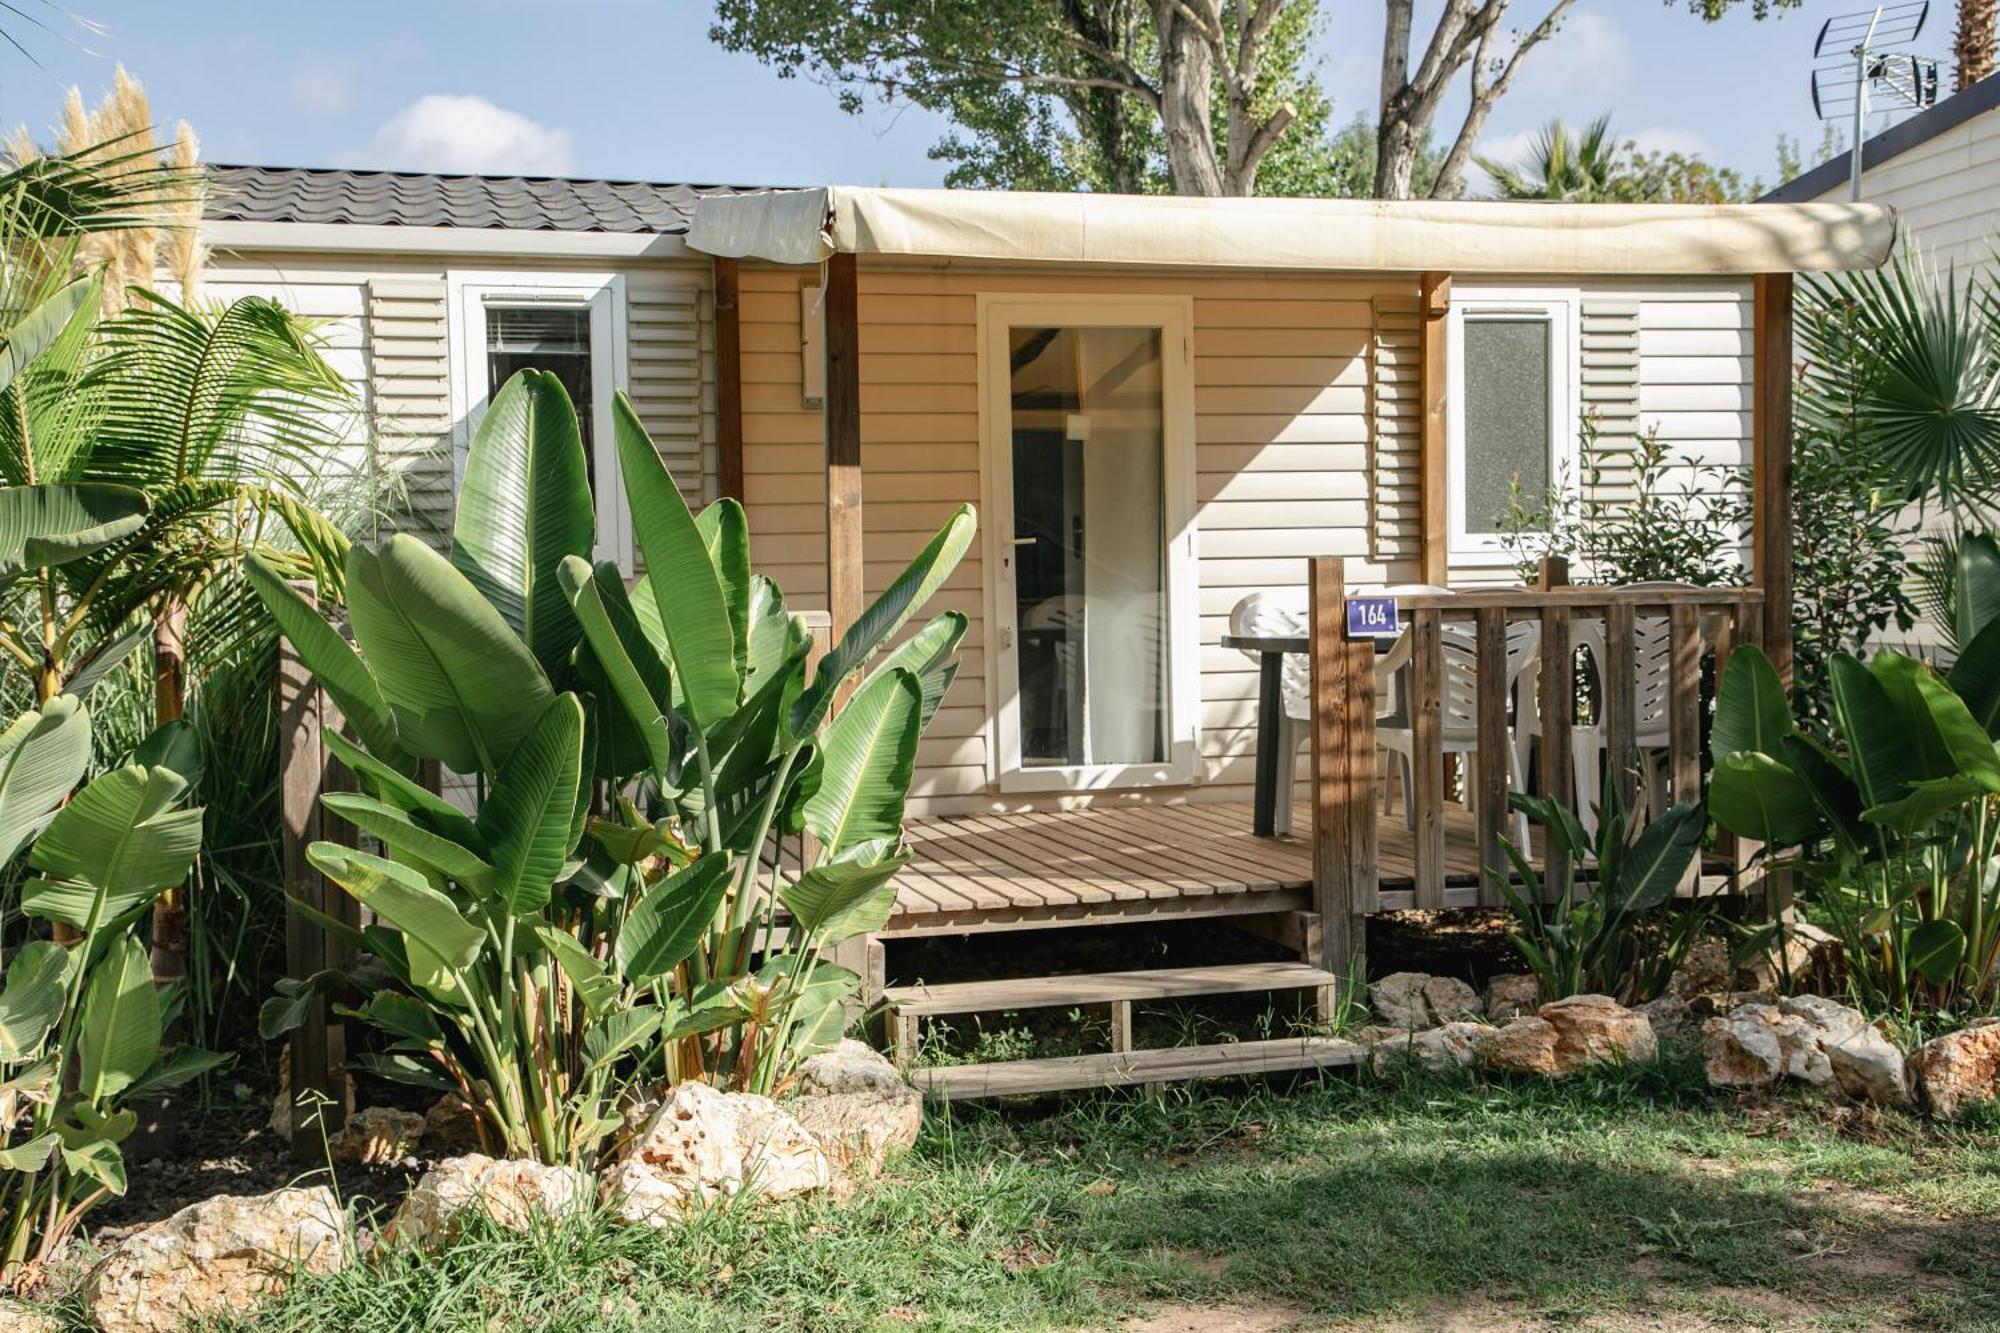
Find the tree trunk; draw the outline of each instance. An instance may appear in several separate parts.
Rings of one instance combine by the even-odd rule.
[[[1154,13],[1160,48],[1161,98],[1160,111],[1167,159],[1177,194],[1216,197],[1224,193],[1224,182],[1217,156],[1211,117],[1213,75],[1213,53],[1205,38],[1170,0],[1155,0]]]
[[[1963,91],[1994,72],[1996,55],[1996,15],[2000,15],[2000,4],[1993,0],[1958,0],[1954,52],[1956,64],[1955,91]]]
[[[1378,108],[1377,154],[1373,195],[1379,199],[1407,198],[1411,193],[1418,140],[1408,120],[1408,72],[1413,0],[1385,0],[1385,23]]]
[[[170,593],[156,609],[153,628],[155,726],[181,720],[185,712],[187,604]],[[171,887],[156,900],[152,913],[151,967],[156,986],[183,982],[187,975],[188,913],[185,885]],[[177,1032],[168,1033],[170,1041],[178,1036]]]

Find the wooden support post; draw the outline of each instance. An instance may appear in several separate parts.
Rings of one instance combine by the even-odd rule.
[[[1420,565],[1422,582],[1442,586],[1448,582],[1447,480],[1447,415],[1448,315],[1451,298],[1451,274],[1440,272],[1422,273],[1419,287],[1422,348],[1420,367]]]
[[[339,917],[337,905],[330,903],[326,881],[306,860],[306,848],[324,834],[320,799],[325,769],[322,735],[327,709],[321,690],[288,642],[281,640],[277,679],[280,727],[279,744],[282,867],[288,903],[286,926],[287,973],[303,979],[325,969],[331,961],[328,937],[320,926],[289,905],[292,899]],[[303,1022],[292,1033],[289,1050],[293,1150],[299,1156],[317,1160],[324,1155],[323,1137],[339,1132],[345,1117],[344,1035],[329,1020],[325,999],[314,999]]]
[[[1669,611],[1669,766],[1673,801],[1696,804],[1701,801],[1700,768],[1701,661],[1703,648],[1698,610],[1691,604],[1675,604]]]
[[[1482,874],[1478,889],[1480,905],[1497,907],[1499,897],[1483,871],[1496,868],[1503,875],[1512,874],[1501,842],[1508,820],[1509,766],[1508,691],[1506,687],[1506,654],[1507,620],[1505,608],[1489,607],[1477,610],[1475,625],[1476,678],[1478,683],[1476,705],[1476,771],[1469,779],[1476,811],[1477,845]]]
[[[1133,1050],[1132,1013],[1132,1002],[1128,1000],[1115,1000],[1110,1003],[1110,1049],[1114,1052],[1129,1052]]]
[[[1758,275],[1754,283],[1753,382],[1753,581],[1764,593],[1762,643],[1782,679],[1789,684],[1792,664],[1792,508],[1793,277],[1787,273]]]
[[[1572,724],[1575,710],[1575,692],[1571,613],[1567,606],[1545,605],[1541,611],[1540,666],[1538,712],[1541,731],[1540,777],[1543,796],[1557,804],[1575,807]],[[1554,891],[1566,882],[1570,873],[1569,854],[1549,830],[1541,831],[1544,891]],[[1545,592],[1568,585],[1568,562],[1559,556],[1542,560],[1538,583]]]
[[[1368,850],[1354,846],[1355,804],[1372,824],[1374,814],[1369,781],[1357,783],[1351,770],[1352,740],[1348,733],[1349,665],[1354,659],[1344,638],[1344,564],[1338,557],[1316,557],[1309,562],[1309,607],[1312,779],[1312,907],[1322,927],[1319,967],[1338,974],[1365,973],[1365,916],[1374,898],[1373,866],[1363,866]],[[1372,753],[1363,774],[1373,774]]]
[[[740,275],[739,260],[721,257],[715,261],[716,382],[719,495],[740,501],[744,499],[743,421],[741,361]]]
[[[836,253],[827,260],[824,293],[826,376],[824,404],[828,594],[833,640],[838,641],[861,614],[864,602],[863,535],[857,262],[853,253]]]
[[[1415,822],[1414,835],[1415,904],[1419,909],[1436,910],[1444,908],[1445,868],[1443,748],[1441,728],[1443,701],[1443,653],[1440,611],[1420,608],[1412,613],[1410,676],[1410,721],[1412,729],[1411,786],[1408,798]]]

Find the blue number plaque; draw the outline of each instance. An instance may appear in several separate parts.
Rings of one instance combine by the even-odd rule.
[[[1361,596],[1348,598],[1346,602],[1346,634],[1349,639],[1395,637],[1400,633],[1398,602],[1394,596]]]

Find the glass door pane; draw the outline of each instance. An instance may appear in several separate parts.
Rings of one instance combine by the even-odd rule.
[[[1015,327],[1010,332],[1014,560],[1021,764],[1027,768],[1145,764],[1165,761],[1168,746],[1162,338],[1157,328]]]

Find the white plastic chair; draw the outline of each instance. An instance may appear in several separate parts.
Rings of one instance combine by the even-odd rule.
[[[1297,753],[1310,737],[1310,666],[1305,654],[1284,654],[1280,671],[1282,714],[1277,728],[1280,782],[1273,814],[1273,832],[1289,833]],[[1292,588],[1255,591],[1240,599],[1230,613],[1230,635],[1265,637],[1305,637],[1311,630],[1306,589]],[[1395,696],[1395,666],[1391,659],[1377,658],[1376,671],[1377,720],[1394,717],[1401,705]],[[1426,585],[1402,585],[1391,588],[1356,588],[1357,593],[1395,595],[1447,591]],[[1261,654],[1245,649],[1242,655],[1261,666]]]
[[[1477,702],[1479,688],[1476,641],[1470,629],[1449,622],[1440,627],[1443,671],[1439,728],[1442,753],[1474,756],[1478,751]],[[1401,758],[1405,782],[1404,808],[1406,823],[1414,829],[1415,813],[1408,789],[1414,762],[1414,732],[1405,708],[1402,716],[1377,721],[1377,745]],[[1504,690],[1510,695],[1536,658],[1541,628],[1535,621],[1514,621],[1507,628]],[[1413,650],[1412,634],[1406,631],[1382,666],[1396,671],[1408,664]],[[1519,746],[1511,743],[1507,747],[1510,784],[1517,789],[1524,785]],[[1526,816],[1516,814],[1514,818],[1516,842],[1525,852],[1530,845]],[[1476,811],[1477,782],[1467,780],[1465,787],[1468,808]],[[1518,711],[1532,715],[1532,701],[1523,696]]]
[[[1647,779],[1641,790],[1656,807],[1663,807],[1664,787],[1652,777],[1670,749],[1670,714],[1672,699],[1671,629],[1669,617],[1662,615],[1634,616],[1633,643],[1635,722],[1633,742]],[[1597,826],[1596,805],[1602,796],[1604,731],[1602,722],[1572,727],[1572,741],[1578,814],[1586,830],[1594,835]],[[1575,621],[1574,641],[1589,653],[1599,682],[1600,698],[1607,664],[1606,627],[1602,618]],[[1691,591],[1694,585],[1662,581],[1625,585],[1632,591]],[[1713,626],[1703,623],[1703,634],[1711,633]]]

